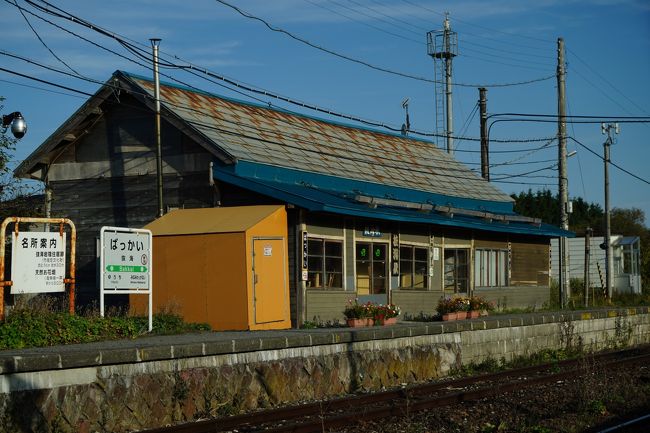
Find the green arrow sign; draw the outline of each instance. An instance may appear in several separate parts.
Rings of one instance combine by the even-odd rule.
[[[144,266],[136,266],[116,265],[108,265],[105,269],[109,272],[130,272],[134,273],[141,272],[147,272],[147,268]]]

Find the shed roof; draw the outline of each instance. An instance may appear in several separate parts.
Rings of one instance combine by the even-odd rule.
[[[179,209],[170,212],[148,224],[145,228],[151,230],[153,236],[181,235],[242,232],[252,227],[285,206],[282,205],[260,205],[258,206],[246,206],[213,208]]]

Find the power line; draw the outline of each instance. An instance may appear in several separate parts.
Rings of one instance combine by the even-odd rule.
[[[36,30],[32,25],[26,15],[24,14],[22,9],[17,4],[16,0],[13,1],[15,6],[19,9],[19,11],[23,17],[29,27],[41,43],[58,61],[64,65],[74,73],[77,74],[79,73],[74,69],[67,63],[60,58],[44,41]]]
[[[363,119],[357,116],[344,114],[328,109],[279,95],[267,90],[254,88],[224,76],[216,74],[204,68],[198,68],[191,64],[183,66],[172,63],[165,63],[170,67],[196,71],[217,79],[243,90],[279,100],[308,109],[368,125],[387,129],[394,132],[400,132],[401,128],[391,126],[385,123]],[[57,17],[71,21],[98,32],[115,40],[123,46],[133,46],[122,37],[73,15],[53,5],[55,9],[68,16],[62,15],[35,4],[30,0],[25,0],[42,11]],[[29,11],[27,12],[50,24],[100,48],[119,56],[140,66],[152,70],[151,66],[133,60],[79,35]],[[266,102],[252,96],[241,93],[237,90],[211,80],[207,80],[234,92],[263,103]],[[548,140],[545,138],[541,139],[491,140],[495,143],[504,142],[531,142]],[[439,134],[422,132],[413,130],[412,134],[428,137],[440,136]],[[160,74],[191,88],[196,88],[175,78],[165,74]],[[481,138],[453,137],[458,140],[480,141]],[[132,48],[131,52],[141,58],[145,55]],[[51,6],[47,1],[41,0],[41,2]],[[269,107],[273,105],[268,103]]]
[[[650,185],[650,181],[643,178],[621,167],[615,163],[610,160],[609,164],[617,168],[627,174],[649,185]],[[573,137],[567,137],[572,140],[593,154],[600,159],[604,161],[604,157],[599,154],[575,138]]]
[[[79,98],[83,98],[83,96],[71,94],[70,93],[60,92],[43,87],[28,85],[29,84],[20,83],[15,81],[7,80],[0,79],[0,82],[4,82],[5,83],[32,89],[39,90],[50,93],[62,95],[72,97]]]
[[[629,98],[617,88],[608,80],[596,70],[593,68],[586,62],[579,57],[576,53],[569,49],[567,49],[571,54],[591,72],[601,79],[604,82],[614,90],[626,99],[642,112],[646,112],[644,108],[640,106],[631,99]]]
[[[374,65],[367,62],[326,48],[311,42],[288,31],[278,27],[274,26],[265,20],[246,12],[235,6],[223,0],[214,0],[217,2],[234,10],[244,17],[261,22],[272,31],[284,34],[295,40],[313,48],[348,61],[362,65],[378,71],[406,78],[429,83],[440,83],[440,81],[430,79],[405,73]],[[482,87],[505,87],[521,85],[544,81],[555,77],[557,75],[554,74],[549,76],[531,80],[509,83],[481,84],[453,83],[453,85],[461,87],[471,87],[475,88]]]
[[[32,80],[40,82],[44,84],[50,85],[54,87],[61,88],[70,91],[86,95],[87,96],[93,96],[92,94],[55,83],[45,80],[34,77],[0,67],[0,71],[15,75]]]

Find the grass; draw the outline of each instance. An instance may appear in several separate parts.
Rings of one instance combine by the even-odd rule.
[[[148,326],[148,317],[127,314],[115,309],[102,318],[96,309],[89,309],[77,315],[71,315],[63,309],[56,307],[56,299],[46,296],[40,296],[29,300],[19,302],[7,315],[5,321],[0,324],[0,349],[16,349],[80,343],[138,337],[147,334]],[[161,335],[203,331],[211,330],[208,324],[185,323],[180,316],[170,311],[164,311],[153,316],[153,334]]]

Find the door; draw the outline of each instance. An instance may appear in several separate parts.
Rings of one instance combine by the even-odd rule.
[[[369,301],[382,304],[388,303],[388,281],[387,274],[388,268],[387,256],[388,244],[375,242],[357,242],[356,247],[356,288],[359,301],[363,303]]]
[[[285,320],[288,307],[288,296],[285,266],[286,267],[285,238],[253,238],[253,299],[254,319],[256,324],[266,323]]]

